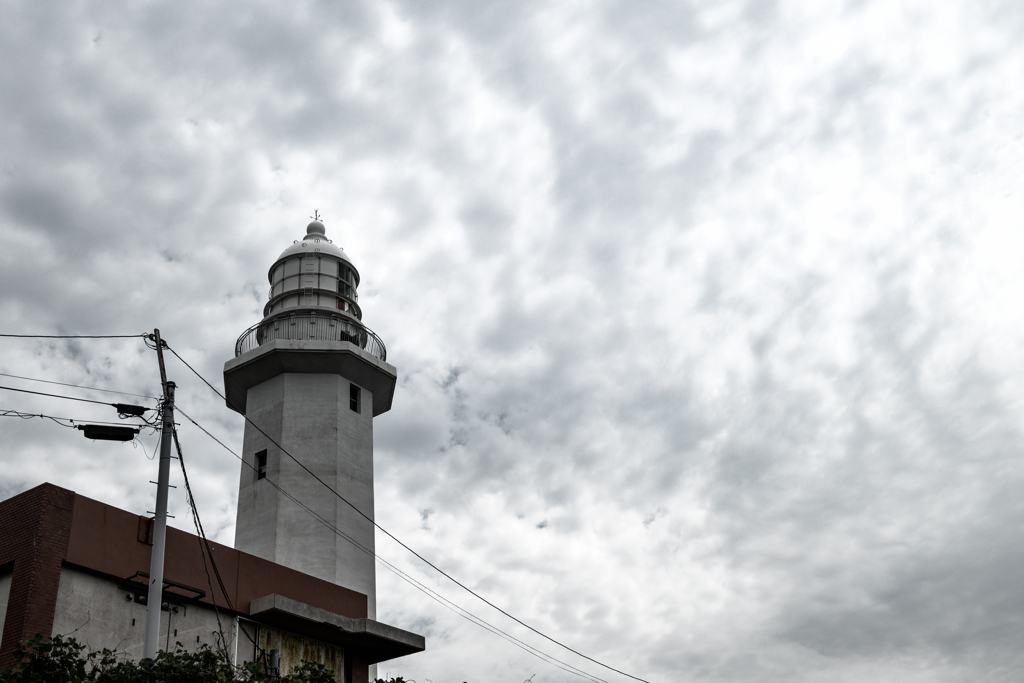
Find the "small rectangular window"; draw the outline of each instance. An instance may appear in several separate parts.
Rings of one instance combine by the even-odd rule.
[[[257,480],[266,478],[267,460],[267,450],[263,450],[256,453],[255,462]]]
[[[353,384],[350,384],[350,409],[355,412],[360,412],[360,388]]]

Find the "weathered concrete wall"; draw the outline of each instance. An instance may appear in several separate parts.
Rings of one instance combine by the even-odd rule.
[[[6,571],[0,571],[0,646],[2,646],[2,638],[3,630],[7,609],[13,575],[12,571],[8,570]]]
[[[249,389],[247,402],[252,399],[252,404],[247,406],[247,416],[265,432],[270,440],[246,422],[243,441],[243,455],[244,463],[241,467],[234,548],[271,561],[276,561],[276,541],[278,530],[279,493],[267,481],[258,481],[256,471],[256,453],[264,449],[268,452],[266,473],[268,478],[290,491],[280,480],[280,463],[282,455],[277,448],[270,443],[271,439],[283,445],[282,429],[284,388],[284,375],[280,375]]]
[[[259,631],[260,626],[256,623],[241,619],[237,619],[237,629],[235,641],[235,651],[234,660],[238,666],[245,662],[257,661],[259,657],[258,643]]]
[[[349,537],[371,552],[366,553],[313,518],[310,514],[282,495],[267,480],[259,480],[251,467],[242,466],[235,548],[366,594],[368,618],[375,619],[374,529],[372,523],[354,511],[272,444],[264,435],[247,423],[243,444],[245,462],[255,467],[255,453],[267,449],[267,476]],[[248,390],[246,415],[309,469],[372,519],[374,514],[373,489],[372,393],[362,390],[359,413],[350,410],[350,380],[335,374],[284,373]]]
[[[342,648],[299,636],[273,628],[261,626],[259,630],[259,647],[266,652],[276,648],[280,653],[280,668],[279,672],[282,677],[288,674],[303,661],[317,662],[332,670],[337,683],[344,683],[344,652]]]
[[[72,635],[92,651],[107,648],[123,652],[136,661],[142,657],[145,631],[146,606],[135,601],[133,592],[123,588],[108,578],[64,565],[61,572],[52,634]],[[178,643],[188,651],[194,651],[204,644],[217,648],[220,639],[216,615],[213,609],[193,603],[176,605],[171,602],[168,610],[162,611],[160,649],[171,649]],[[234,657],[236,652],[235,619],[221,612],[221,618],[228,651]],[[252,661],[251,642],[248,648],[243,644],[238,644],[239,661]]]

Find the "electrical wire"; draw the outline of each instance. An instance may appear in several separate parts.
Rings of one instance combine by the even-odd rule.
[[[482,596],[428,560],[385,529],[344,497],[291,454],[247,416],[237,410],[245,419],[251,425],[300,467],[343,502],[354,510],[390,538],[439,573],[472,595],[517,623],[549,641],[593,663],[642,683],[650,682],[606,664],[579,651],[549,636],[521,620]],[[170,346],[165,347],[194,374],[227,403],[226,397],[221,393]],[[228,403],[229,408],[235,408]]]
[[[505,639],[531,654],[565,671],[599,683],[608,683],[602,679],[595,677],[553,657],[519,640],[460,607],[443,596],[421,583],[343,532],[327,520],[286,491],[270,478],[264,480],[326,527],[361,551],[370,555],[391,571],[438,603],[460,616]],[[179,412],[197,427],[255,473],[257,469],[176,406]]]
[[[157,454],[155,450],[153,456],[150,456],[142,440],[136,437],[132,442],[134,447],[137,443],[142,449],[146,458],[151,461],[155,458]]]
[[[336,527],[336,526],[286,491],[269,477],[264,477],[265,481],[327,528],[363,552],[371,556],[402,579],[454,613],[506,640],[536,657],[568,673],[579,676],[596,683],[608,683],[604,680],[592,675],[537,649],[494,626],[454,603],[398,568]],[[252,471],[257,473],[257,469],[183,411],[180,406],[174,405],[178,412]]]
[[[77,424],[88,425],[109,425],[124,426],[124,423],[102,422],[69,418],[59,417],[42,414],[29,413],[7,409],[0,409],[0,417],[17,417],[23,419],[40,418],[49,420],[60,426],[73,429],[77,429]],[[137,434],[131,441],[134,447],[137,444],[142,447],[147,459],[152,460],[155,455],[151,458],[147,452],[144,444]],[[156,431],[155,426],[148,422],[146,425],[133,425],[143,429],[151,429]],[[70,424],[63,424],[66,422]]]
[[[195,498],[192,492],[182,457],[182,450],[178,438],[177,429],[174,429],[173,434],[174,441],[179,458],[179,462],[181,466],[187,494],[194,516],[194,520],[197,530],[205,545],[205,549],[209,554],[210,558],[210,562],[214,570],[218,583],[227,605],[228,609],[235,611],[231,599],[215,561],[195,503]],[[216,606],[215,598],[212,594],[211,598]]]
[[[178,456],[179,463],[182,471],[187,498],[191,511],[199,542],[210,593],[210,597],[214,608],[220,639],[221,651],[229,665],[231,665],[230,657],[227,652],[225,636],[219,610],[207,560],[208,553],[210,563],[213,564],[216,575],[229,609],[233,611],[233,607],[213,558],[212,551],[209,547],[209,543],[202,525],[188,478],[184,462],[183,455],[176,429],[172,427],[171,434]]]
[[[4,373],[0,373],[0,376],[8,377],[31,381],[83,389],[118,395],[130,396],[155,400],[160,398],[151,396],[132,393],[97,388],[88,386],[71,384],[59,382]]]
[[[282,488],[270,478],[264,478],[270,485],[325,526],[360,550],[372,556],[392,572],[450,610],[477,625],[509,641],[533,655],[567,672],[584,677],[589,680],[603,683],[607,682],[542,652],[492,625],[442,596],[396,567],[340,530],[335,526]],[[257,469],[245,460],[179,408],[178,412],[255,473]]]
[[[125,338],[132,338],[145,337],[146,333],[141,334],[123,335],[36,335],[14,334],[0,334],[0,337],[13,338],[55,339],[102,339]]]
[[[227,641],[220,618],[214,590],[206,562],[208,557],[229,611],[235,611],[229,594],[219,570],[199,515],[194,496],[192,492],[183,460],[183,456],[176,428],[173,433],[174,441],[183,475],[187,497],[192,513],[194,523],[200,543],[208,585],[217,620],[220,639],[218,643],[227,661],[231,664],[226,647]],[[237,631],[243,632],[253,645],[257,652],[262,651],[265,660],[266,653],[247,630],[238,625]]]
[[[151,408],[144,408],[140,406],[134,406],[123,404],[118,404],[82,398],[14,388],[12,387],[0,386],[0,390],[8,390],[23,393],[45,396],[109,406],[113,407],[118,410],[118,415],[122,418],[137,417],[150,426],[155,426],[155,424],[145,419],[144,414],[136,414],[136,410],[141,410],[143,413],[154,410]]]
[[[89,424],[108,425],[125,426],[124,422],[119,423],[89,420],[83,420],[74,418],[58,417],[44,414],[30,413],[8,409],[0,409],[0,417],[19,417],[24,419],[39,418],[48,419],[64,426],[74,428],[76,424]],[[147,425],[131,425],[146,429],[155,428],[147,423]],[[69,422],[69,425],[62,424],[62,422]]]
[[[74,420],[67,418],[63,418],[39,414],[26,413],[18,411],[4,409],[0,409],[0,417],[18,417],[24,419],[41,418],[50,420],[61,426],[75,429]],[[64,424],[64,420],[73,423],[71,424]],[[107,424],[114,424],[112,423],[104,423]]]
[[[73,400],[109,406],[116,405],[110,403],[89,399],[53,394],[44,392],[40,392],[3,386],[0,386],[0,390],[9,390],[24,393],[60,398],[68,400]]]

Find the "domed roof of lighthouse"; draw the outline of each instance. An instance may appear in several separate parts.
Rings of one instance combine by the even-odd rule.
[[[351,260],[341,247],[337,246],[330,240],[326,238],[326,230],[324,224],[318,220],[314,220],[307,225],[306,234],[301,240],[297,240],[282,252],[277,261],[291,256],[318,252],[322,255],[329,255],[337,257],[351,263]]]

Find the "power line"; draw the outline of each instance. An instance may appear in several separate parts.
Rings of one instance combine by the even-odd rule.
[[[123,335],[36,335],[14,334],[0,334],[0,337],[13,338],[27,338],[50,339],[101,339],[124,338],[131,338],[146,337],[145,333],[141,334]]]
[[[388,569],[435,601],[456,614],[515,645],[530,654],[568,673],[583,677],[595,683],[608,683],[604,680],[592,675],[541,651],[492,625],[456,604],[417,580],[340,530],[333,524],[285,490],[268,476],[265,481],[327,528],[363,552],[373,557]],[[176,410],[198,428],[247,467],[256,472],[256,468],[189,416],[176,404]]]
[[[247,416],[241,413],[246,421],[317,481],[352,509],[409,552],[439,573],[472,595],[517,623],[549,641],[597,665],[642,683],[650,682],[622,671],[584,654],[536,629],[485,598],[431,562],[400,540],[340,494],[291,454]],[[194,374],[222,399],[227,403],[227,399],[219,391],[172,348],[167,346],[168,350],[173,354]]]
[[[198,538],[211,598],[214,609],[220,637],[220,648],[227,661],[231,664],[227,651],[225,638],[219,610],[207,560],[207,554],[213,567],[223,594],[229,609],[233,610],[230,598],[214,561],[212,552],[200,519],[188,478],[176,429],[172,428],[171,433],[178,455],[178,459],[182,472],[187,498],[191,511]]]
[[[235,611],[221,576],[203,528],[190,486],[184,464],[176,427],[174,431],[174,440],[182,470],[188,499],[193,515],[193,520],[200,538],[200,546],[204,561],[204,565],[215,611],[217,611],[216,601],[206,562],[207,551],[223,595],[229,609]],[[208,436],[238,458],[245,464],[243,460],[222,442],[181,410],[179,406],[175,404],[177,411],[184,416]],[[237,630],[246,634],[247,638],[251,641],[258,652],[262,650],[247,630],[240,627]],[[218,612],[218,624],[222,644],[226,640],[220,622]],[[265,650],[263,656],[266,656]]]
[[[62,426],[74,428],[74,424],[94,424],[124,426],[125,422],[109,422],[52,416],[39,413],[30,413],[8,409],[0,409],[0,417],[19,417],[25,419],[38,418],[42,418],[51,420]],[[70,422],[70,425],[65,425],[61,422]],[[147,428],[145,425],[135,425],[143,428]],[[152,429],[152,424],[148,426]]]
[[[350,507],[406,550],[435,570],[466,591],[509,618],[553,643],[598,665],[643,683],[649,682],[614,668],[584,654],[554,639],[512,615],[477,593],[425,558],[381,526],[374,520],[346,499],[285,449],[257,425],[247,416],[243,414],[244,419],[255,428],[271,442],[311,476],[343,502]],[[167,346],[168,350],[172,353],[202,381],[223,400],[228,401],[219,391],[186,361],[171,347]]]
[[[53,394],[44,392],[40,392],[3,386],[0,386],[0,390],[9,390],[24,393],[60,398],[68,400],[73,400],[109,406],[115,405],[106,402],[89,399]]]
[[[210,552],[210,558],[222,592],[229,609],[234,609],[225,585],[213,559],[212,552],[209,547],[209,543],[195,504],[195,499],[191,489],[184,463],[182,451],[176,429],[172,433],[179,459],[189,503],[192,509],[195,518],[194,521],[199,535],[205,543],[205,549]],[[215,602],[215,598],[211,595],[211,599]]]
[[[474,615],[418,581],[343,532],[330,522],[286,491],[270,478],[264,480],[330,530],[357,548],[373,557],[391,571],[438,603],[462,617],[498,636],[507,640],[521,649],[569,673],[584,677],[597,683],[608,683],[543,652],[523,642]],[[176,406],[181,414],[246,466],[256,472],[255,468]]]
[[[24,380],[57,385],[91,390],[94,391],[119,395],[130,396],[155,400],[160,398],[151,396],[119,391],[103,389],[88,386],[65,383],[4,373],[0,373],[0,376],[15,378]]]
[[[39,414],[31,414],[12,410],[0,409],[0,417],[16,417],[24,419],[41,418],[50,420],[61,426],[74,429],[74,420],[67,418],[63,418]],[[63,424],[64,420],[73,424]],[[105,423],[109,425],[114,423]]]
[[[142,417],[141,413],[136,415],[134,411],[149,411],[154,409],[122,404],[110,403],[88,399],[55,394],[44,392],[40,392],[3,386],[0,386],[0,390],[8,390],[17,392],[58,398],[115,407],[119,413],[133,415],[131,416]]]

